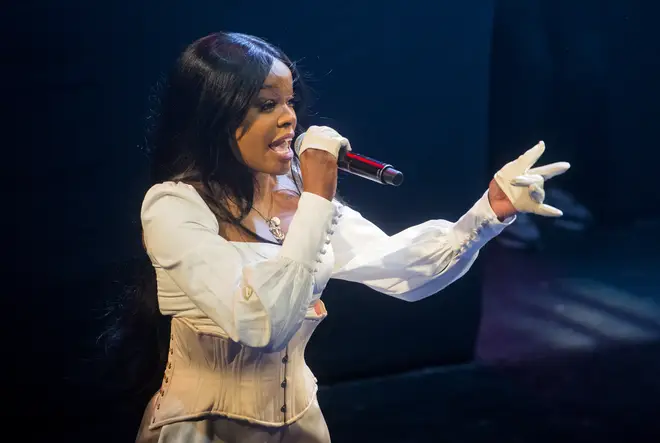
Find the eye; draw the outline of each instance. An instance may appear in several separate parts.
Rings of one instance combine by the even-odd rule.
[[[270,99],[266,99],[264,100],[260,100],[259,104],[259,108],[260,112],[270,112],[274,110],[278,106],[278,102],[274,100]],[[298,101],[295,96],[287,101],[286,105],[293,109],[297,106]]]
[[[265,100],[267,101],[263,101],[260,106],[260,110],[263,112],[267,112],[271,111],[275,108],[276,104],[273,100]]]

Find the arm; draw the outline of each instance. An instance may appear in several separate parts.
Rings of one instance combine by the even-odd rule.
[[[346,206],[341,207],[341,216],[331,242],[335,255],[333,278],[362,283],[379,292],[408,301],[417,301],[438,292],[465,274],[477,257],[479,249],[516,219],[512,216],[501,223],[491,207],[486,192],[456,223],[443,220],[432,220],[409,228],[392,236],[388,235],[357,212]]]
[[[409,301],[416,301],[438,292],[465,274],[476,258],[481,247],[514,221],[516,212],[533,213],[544,216],[558,217],[563,214],[560,210],[544,203],[544,184],[546,180],[563,173],[570,168],[570,164],[562,162],[531,168],[545,151],[545,144],[541,141],[498,171],[489,186],[489,190],[455,223],[439,220],[433,220],[407,229],[390,237],[350,208],[344,207],[343,211],[346,215],[339,224],[332,242],[336,258],[333,277],[365,284],[375,290]]]
[[[331,202],[314,194],[302,193],[298,210],[290,225],[288,234],[277,256],[271,259],[244,266],[240,254],[234,246],[218,234],[219,228],[216,218],[202,199],[191,186],[183,183],[167,182],[153,186],[145,196],[141,213],[145,246],[154,266],[161,267],[174,282],[207,317],[217,324],[235,341],[253,347],[261,347],[278,350],[285,346],[301,324],[312,297],[316,262],[321,250],[328,240],[334,222],[335,208]]]

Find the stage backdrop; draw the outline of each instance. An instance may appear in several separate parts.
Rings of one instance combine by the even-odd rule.
[[[660,3],[639,1],[563,0],[539,0],[533,1],[501,0],[497,2],[494,26],[491,92],[491,165],[495,167],[519,152],[520,147],[541,139],[547,142],[545,161],[570,161],[573,169],[553,185],[569,191],[593,213],[597,227],[628,226],[637,221],[650,220],[660,215],[660,196],[655,172],[647,173],[644,166],[657,164],[657,147],[648,147],[648,141],[657,138],[658,116],[660,112],[660,45],[655,22],[660,12]]]

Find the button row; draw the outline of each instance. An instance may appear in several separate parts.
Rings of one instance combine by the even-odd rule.
[[[334,228],[337,224],[342,215],[341,211],[339,207],[335,207],[334,214],[331,222],[331,226],[326,230],[326,238],[324,244],[317,257],[316,262],[320,264],[322,260],[321,256],[327,254],[327,247],[331,242],[332,236],[335,232]],[[314,273],[318,273],[318,266],[314,269]]]
[[[287,353],[283,356],[282,361],[283,364],[287,364],[289,361],[288,353],[288,349],[287,348]],[[282,388],[286,388],[287,384],[286,375],[285,378],[282,380],[281,385]],[[287,409],[286,402],[280,409],[282,413],[286,413]],[[286,396],[285,398],[285,403],[286,401]]]
[[[479,225],[468,237],[462,244],[459,250],[459,255],[464,253],[469,245],[474,242],[484,227],[485,227],[492,221],[489,219],[484,219]]]
[[[160,403],[164,395],[166,385],[169,383],[170,377],[168,373],[172,367],[172,362],[168,361],[164,375],[163,382],[159,391],[159,398],[156,399],[156,410],[160,410]],[[174,335],[172,333],[171,337],[169,353],[171,355],[173,355],[174,351],[172,344],[172,340],[174,339]],[[152,419],[152,423],[155,423],[156,418],[154,416]]]

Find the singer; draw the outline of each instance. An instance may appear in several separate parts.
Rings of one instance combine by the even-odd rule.
[[[467,273],[480,248],[513,221],[518,211],[558,217],[562,212],[544,204],[543,181],[568,169],[566,162],[531,169],[545,148],[541,142],[496,173],[487,190],[458,221],[430,220],[391,237],[338,199],[336,192],[340,150],[351,152],[348,140],[329,127],[311,126],[294,153],[292,143],[299,130],[296,116],[302,111],[303,86],[294,64],[278,49],[256,37],[234,33],[214,33],[191,44],[180,57],[164,84],[154,130],[149,136],[152,182],[143,199],[141,215],[144,249],[156,276],[157,293],[145,295],[157,298],[159,312],[172,321],[161,386],[146,407],[136,442],[330,442],[329,432],[316,397],[317,381],[304,360],[305,347],[316,326],[328,315],[320,296],[330,278],[362,283],[386,295],[412,303],[436,293]]]

